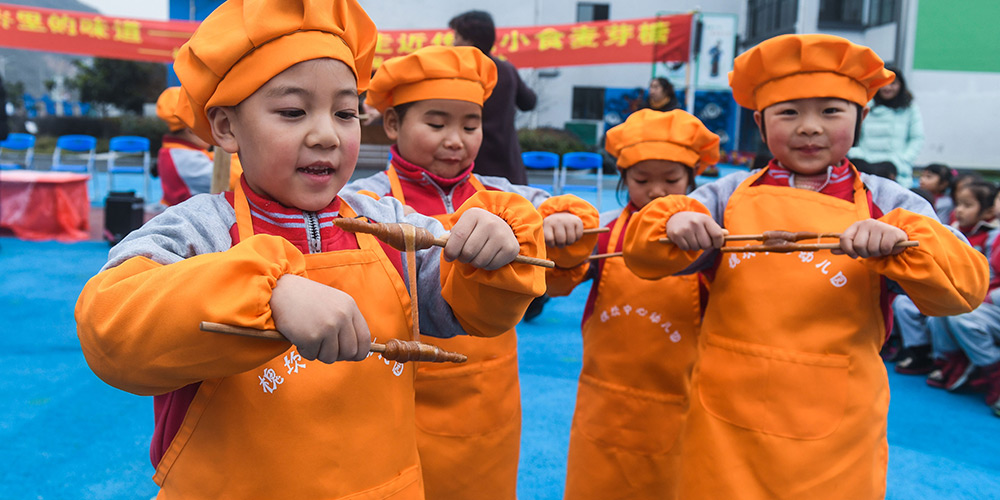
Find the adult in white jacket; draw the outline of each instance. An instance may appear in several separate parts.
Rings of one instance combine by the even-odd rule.
[[[894,68],[889,68],[896,74],[895,81],[879,90],[872,101],[868,104],[870,111],[862,126],[858,145],[849,151],[848,157],[852,159],[861,159],[871,163],[886,161],[893,163],[897,171],[896,181],[907,188],[915,187],[913,173],[913,164],[919,154],[924,141],[924,134],[921,114],[913,99],[901,72]]]

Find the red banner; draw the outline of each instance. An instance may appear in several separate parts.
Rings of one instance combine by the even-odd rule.
[[[162,62],[172,62],[176,51],[190,36],[198,26],[198,22],[178,21],[165,22],[108,17],[98,14],[40,8],[6,4],[0,4],[0,46],[51,52],[75,54],[108,58]]]
[[[494,49],[495,54],[508,60],[518,68],[528,68],[627,63],[649,63],[661,61],[681,62],[689,60],[692,14],[665,17],[528,27],[497,28],[497,37]],[[412,52],[425,45],[451,45],[454,38],[453,32],[447,29],[435,30],[396,30],[379,32],[376,54],[376,66],[383,60]]]
[[[498,28],[494,53],[521,68],[627,63],[650,63],[656,61],[688,61],[692,16],[688,14],[656,18],[509,28]],[[0,46],[6,47],[122,59],[171,63],[177,50],[197,28],[198,22],[182,21],[154,21],[110,17],[97,14],[57,10],[0,3]],[[425,45],[451,45],[455,36],[450,29],[435,30],[387,30],[379,33],[376,51],[376,66],[386,59],[412,52]]]

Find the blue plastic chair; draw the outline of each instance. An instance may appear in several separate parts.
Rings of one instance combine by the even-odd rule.
[[[108,190],[114,192],[114,174],[139,174],[143,175],[144,191],[144,199],[148,201],[150,193],[150,181],[151,177],[150,170],[151,163],[150,154],[150,142],[148,138],[137,136],[117,136],[110,139],[109,144],[109,154],[107,162]]]
[[[21,133],[10,133],[5,141],[0,142],[0,170],[23,169],[30,169],[33,161],[35,141],[35,136],[31,134]],[[16,161],[11,162],[3,158],[5,152],[17,152]]]
[[[536,151],[527,151],[522,153],[522,162],[526,168],[534,170],[544,170],[551,169],[553,173],[553,182],[551,186],[546,185],[532,184],[532,186],[551,192],[553,195],[557,194],[559,167],[560,159],[558,154],[550,152]]]
[[[23,94],[22,98],[23,100],[27,118],[38,118],[37,101],[32,95],[28,94]]]
[[[597,153],[587,152],[571,152],[563,154],[558,189],[560,193],[568,188],[567,181],[567,170],[573,170],[574,172],[585,173],[592,169],[596,170],[596,184],[594,187],[583,185],[571,185],[575,189],[595,189],[597,198],[595,206],[599,212],[601,208],[601,202],[603,179],[603,159],[601,155]]]
[[[93,175],[94,169],[97,141],[95,137],[87,135],[65,135],[58,138],[53,155],[52,170],[84,173]]]

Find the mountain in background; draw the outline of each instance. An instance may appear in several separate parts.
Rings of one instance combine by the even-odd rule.
[[[5,83],[24,82],[25,92],[37,98],[46,93],[45,81],[71,77],[75,72],[74,61],[86,59],[90,57],[18,49],[0,48],[0,73]],[[97,9],[75,0],[3,0],[4,3],[51,9],[98,13]],[[8,100],[14,100],[15,96],[8,96]]]

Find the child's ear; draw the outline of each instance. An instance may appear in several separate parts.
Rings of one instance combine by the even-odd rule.
[[[401,125],[401,121],[399,116],[395,109],[390,107],[386,109],[383,115],[383,127],[388,139],[392,141],[397,141],[399,134],[399,129]]]
[[[216,143],[225,151],[231,154],[235,154],[239,151],[232,125],[235,111],[233,107],[212,107],[207,112],[208,119],[210,124],[213,138]]]
[[[763,124],[763,116],[761,111],[754,111],[753,118],[758,127],[763,143],[766,145],[767,143],[764,125]]]

